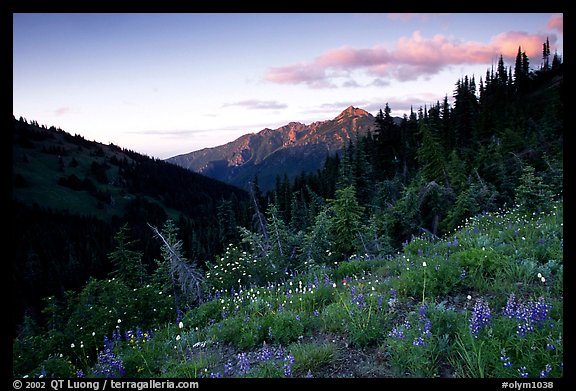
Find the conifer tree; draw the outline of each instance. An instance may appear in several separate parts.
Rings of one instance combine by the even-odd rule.
[[[183,306],[201,302],[203,297],[202,293],[201,284],[203,280],[203,276],[201,271],[196,264],[188,262],[182,253],[182,241],[178,239],[178,228],[172,220],[168,219],[165,223],[161,232],[155,227],[149,224],[156,238],[158,238],[162,244],[162,261],[157,261],[158,267],[156,274],[158,280],[168,289],[172,291],[174,298],[177,313],[182,310]]]
[[[362,215],[364,211],[364,207],[359,204],[356,197],[356,191],[354,185],[337,190],[335,199],[331,201],[331,211],[333,215],[330,222],[330,231],[334,237],[336,250],[341,254],[345,256],[351,255],[357,248],[356,243],[359,237]]]
[[[126,222],[114,236],[116,244],[115,248],[108,256],[114,267],[112,272],[112,276],[121,280],[129,287],[134,288],[142,285],[146,274],[145,269],[141,261],[143,253],[133,250],[137,242],[136,240],[130,241],[128,237],[129,228]]]
[[[432,133],[428,125],[423,121],[421,121],[419,129],[422,139],[422,143],[417,152],[417,158],[420,164],[424,178],[428,181],[440,181],[444,182],[447,178],[445,157],[445,154],[441,145],[437,139]]]

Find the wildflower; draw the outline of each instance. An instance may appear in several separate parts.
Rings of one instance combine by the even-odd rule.
[[[542,378],[546,378],[552,370],[552,368],[550,364],[546,364],[544,370],[540,371],[540,373],[539,377]]]
[[[425,346],[427,345],[424,340],[421,336],[417,337],[416,337],[413,342],[413,346],[418,346],[416,347]]]
[[[184,326],[183,322],[181,320],[178,325],[179,329],[182,329]]]
[[[105,349],[105,351],[100,351],[98,355],[98,361],[94,370],[94,374],[103,376],[107,378],[122,377],[125,373],[125,369],[121,358],[117,357],[114,352],[109,349]]]
[[[284,373],[285,377],[291,377],[292,375],[292,366],[294,363],[294,358],[292,354],[290,353],[289,353],[284,360]]]
[[[73,343],[71,343],[71,348],[75,348],[75,344]]]
[[[234,372],[234,368],[233,364],[229,361],[224,365],[224,376],[232,376]]]
[[[503,311],[503,315],[511,319],[515,317],[516,316],[517,308],[517,304],[515,300],[515,296],[514,293],[511,293],[508,298],[507,303]]]
[[[180,341],[181,337],[182,336],[178,335],[176,337],[176,341]]]
[[[472,316],[469,321],[469,327],[471,332],[474,337],[477,337],[479,332],[482,327],[491,324],[491,311],[487,303],[482,298],[478,298],[475,303],[472,314]]]
[[[427,307],[425,305],[421,305],[419,311],[419,315],[420,319],[425,319],[426,317]]]
[[[85,376],[85,375],[81,369],[78,369],[76,372],[76,377],[79,378],[84,378]]]
[[[237,366],[238,364],[239,375],[243,375],[247,374],[250,370],[250,364],[247,356],[246,353],[239,353],[237,356],[238,362]]]
[[[503,367],[505,368],[512,367],[512,365],[510,361],[510,359],[506,354],[506,353],[505,349],[502,349],[501,352],[500,361],[503,362]]]
[[[427,267],[427,263],[424,261],[422,264],[423,267]]]
[[[401,326],[399,327],[394,327],[388,334],[389,337],[392,337],[398,339],[405,339],[404,330]]]
[[[272,353],[266,344],[265,342],[263,345],[263,347],[257,357],[259,361],[269,361],[271,358],[272,360]]]
[[[528,378],[529,376],[529,375],[525,366],[524,366],[519,369],[518,370],[519,376],[522,378]]]

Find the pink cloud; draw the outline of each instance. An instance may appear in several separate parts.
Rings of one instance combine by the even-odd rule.
[[[55,116],[60,116],[65,115],[73,111],[72,108],[68,107],[61,107],[59,108],[54,110],[53,112]]]
[[[415,31],[410,37],[401,37],[391,50],[380,45],[370,48],[362,48],[342,47],[329,50],[316,57],[313,62],[272,68],[264,75],[267,81],[284,84],[298,84],[302,83],[318,88],[335,87],[330,81],[336,77],[349,76],[348,73],[357,70],[363,70],[370,75],[403,81],[429,77],[453,65],[474,64],[492,64],[501,53],[508,60],[514,60],[520,45],[530,58],[539,58],[542,44],[547,38],[545,34],[532,34],[524,32],[505,32],[495,36],[487,43],[452,39],[440,34],[429,38],[423,37],[419,31]],[[552,45],[556,40],[556,36],[549,36]],[[349,80],[344,85],[354,85]]]
[[[533,59],[540,58],[542,51],[542,46],[546,39],[546,35],[532,35],[522,32],[505,32],[507,33],[502,33],[494,37],[492,41],[492,46],[500,52],[505,57],[514,59],[518,51],[518,47],[521,46],[523,52],[524,50],[528,57]],[[550,36],[550,42],[553,43],[556,41],[556,37]]]
[[[549,29],[556,30],[561,34],[563,34],[563,14],[558,14],[553,16],[548,20],[547,26]]]

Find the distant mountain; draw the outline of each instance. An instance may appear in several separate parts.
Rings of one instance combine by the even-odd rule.
[[[327,155],[337,153],[347,146],[349,141],[374,131],[375,117],[363,109],[350,106],[332,120],[314,122],[308,125],[297,122],[291,122],[277,129],[266,128],[257,133],[247,134],[227,144],[212,148],[208,148],[168,158],[167,161],[218,180],[246,189],[249,183],[257,175],[261,190],[270,190],[274,185],[276,177],[286,175],[291,179],[302,172],[314,172],[322,167]]]

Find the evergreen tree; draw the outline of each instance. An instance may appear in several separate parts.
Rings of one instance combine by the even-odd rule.
[[[519,207],[529,212],[532,212],[540,210],[546,210],[546,206],[552,198],[553,194],[548,185],[544,183],[542,177],[535,174],[535,168],[527,164],[523,169],[519,184],[516,191],[516,202]]]
[[[425,121],[421,121],[419,129],[422,139],[422,143],[417,152],[417,158],[420,164],[422,172],[427,181],[443,181],[447,180],[446,169],[445,154],[441,145],[428,126]]]
[[[238,239],[237,234],[237,224],[235,214],[234,214],[232,201],[223,199],[217,207],[217,216],[219,235],[219,239],[220,243],[225,244],[234,242]]]
[[[325,207],[316,215],[314,223],[306,234],[303,240],[302,251],[302,255],[306,261],[312,261],[315,263],[328,263],[330,259],[331,250],[333,246],[333,239],[330,230],[330,220],[328,208]]]
[[[126,222],[115,235],[114,240],[116,243],[116,247],[108,256],[114,267],[112,272],[112,276],[121,280],[129,287],[134,288],[141,286],[143,284],[146,272],[141,260],[143,253],[132,249],[136,246],[137,240],[129,241],[128,234],[129,228]]]
[[[550,47],[549,38],[547,37],[545,42],[543,44],[542,56],[543,60],[543,70],[547,72],[550,68],[550,64],[549,60],[550,54]]]
[[[361,226],[361,221],[364,210],[364,207],[358,204],[355,187],[352,185],[336,191],[336,198],[331,201],[330,205],[333,216],[330,221],[330,231],[334,238],[336,251],[341,255],[348,256],[355,252],[358,247],[356,244],[358,240]]]
[[[192,304],[201,302],[203,297],[202,293],[201,284],[203,280],[203,276],[201,271],[196,264],[188,262],[182,253],[182,242],[178,237],[179,230],[172,220],[168,219],[165,223],[161,232],[154,226],[149,225],[155,236],[162,242],[162,261],[157,261],[158,265],[156,273],[157,280],[167,289],[173,293],[177,313],[181,312],[184,306],[191,306]]]
[[[397,169],[399,161],[398,158],[400,139],[399,130],[391,115],[391,110],[387,102],[384,111],[380,110],[376,117],[375,142],[376,146],[375,161],[375,173],[378,179],[382,179],[392,177]]]

